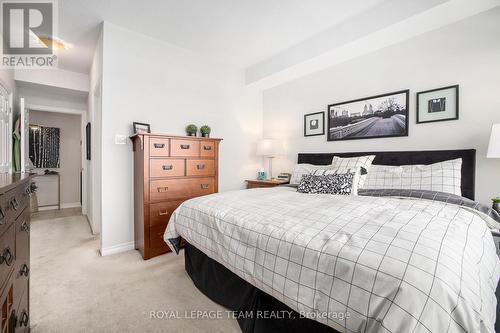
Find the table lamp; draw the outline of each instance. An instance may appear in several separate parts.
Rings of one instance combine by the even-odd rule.
[[[494,124],[492,127],[489,145],[488,150],[487,158],[500,158],[500,124]]]
[[[274,139],[261,139],[257,145],[257,155],[269,158],[269,175],[270,179],[273,179],[272,170],[272,159],[277,156],[284,154],[284,148],[283,144],[280,140]]]
[[[492,127],[489,145],[488,149],[487,158],[500,158],[500,124],[494,124]],[[494,209],[498,212],[500,212],[500,202],[494,199],[493,200],[493,209]]]

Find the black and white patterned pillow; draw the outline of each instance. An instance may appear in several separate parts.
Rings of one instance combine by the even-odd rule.
[[[352,195],[356,195],[355,191],[354,180],[356,173],[347,172],[349,173],[341,173],[321,175],[303,175],[300,183],[297,188],[297,192],[301,193],[318,194]]]

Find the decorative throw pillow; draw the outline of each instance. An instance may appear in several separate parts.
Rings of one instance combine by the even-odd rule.
[[[428,165],[409,165],[397,166],[373,165],[368,175],[367,180],[363,187],[367,189],[412,189],[436,191],[454,194],[461,196],[461,179],[462,159],[456,159]]]
[[[294,168],[292,172],[292,175],[290,180],[290,184],[294,185],[298,185],[299,184],[301,180],[303,175],[312,174],[313,174],[318,171],[322,171],[332,169],[332,165],[322,165],[302,164],[297,164]]]
[[[357,172],[349,172],[345,173],[334,173],[322,175],[315,175],[311,174],[303,176],[300,183],[297,188],[297,192],[301,193],[318,194],[352,195],[357,195],[357,186],[355,186],[356,180],[355,180]]]
[[[367,173],[363,172],[360,178],[359,183],[359,187],[362,188],[366,180],[367,174],[369,174],[372,163],[376,156],[374,155],[368,155],[364,156],[354,157],[348,158],[344,158],[336,156],[333,157],[331,168],[339,170],[353,168],[364,168]]]

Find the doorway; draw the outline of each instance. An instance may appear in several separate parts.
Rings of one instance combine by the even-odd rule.
[[[82,121],[82,115],[75,113],[65,113],[46,110],[29,109],[29,115],[28,136],[26,152],[31,171],[35,173],[34,182],[36,186],[36,197],[33,201],[33,211],[58,210],[70,208],[82,208],[82,135],[81,131]]]

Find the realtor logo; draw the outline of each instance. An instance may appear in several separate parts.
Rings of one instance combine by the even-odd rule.
[[[57,64],[57,57],[54,53],[55,29],[55,11],[58,5],[53,1],[33,1],[1,1],[2,35],[2,60],[1,64],[3,68],[55,68]]]

